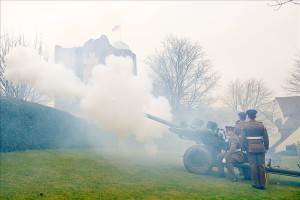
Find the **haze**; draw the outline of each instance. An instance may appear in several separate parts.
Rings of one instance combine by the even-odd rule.
[[[41,36],[47,45],[52,56],[56,45],[67,47],[82,46],[89,38],[97,39],[103,34],[107,35],[111,43],[121,40],[129,45],[130,49],[136,54],[138,74],[143,72],[148,67],[143,63],[147,56],[154,52],[156,48],[160,48],[161,43],[168,34],[189,37],[192,41],[201,43],[208,58],[212,60],[215,69],[222,74],[220,91],[230,81],[237,78],[246,79],[250,78],[263,79],[269,87],[276,91],[276,96],[285,96],[285,92],[280,89],[288,70],[292,67],[295,56],[299,51],[299,19],[300,7],[292,4],[286,4],[276,11],[274,7],[267,6],[272,1],[215,1],[211,2],[205,1],[155,1],[151,2],[123,1],[114,1],[110,2],[100,1],[66,1],[62,2],[54,1],[1,1],[1,30],[6,29],[15,34],[22,34],[31,39],[35,38],[36,33]],[[112,32],[112,28],[120,23],[121,30]]]

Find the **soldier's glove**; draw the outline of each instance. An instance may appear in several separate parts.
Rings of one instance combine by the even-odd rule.
[[[223,157],[222,163],[226,164],[224,163],[226,163],[226,159],[224,158]]]
[[[245,154],[247,154],[247,152],[245,151],[241,151]]]

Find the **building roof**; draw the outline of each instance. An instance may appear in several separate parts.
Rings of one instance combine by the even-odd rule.
[[[275,98],[278,103],[283,114],[283,116],[288,116],[298,114],[300,114],[300,96],[294,96],[290,97],[277,97]]]

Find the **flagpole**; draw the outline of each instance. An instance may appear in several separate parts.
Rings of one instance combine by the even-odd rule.
[[[120,27],[120,42],[121,40],[121,25]]]
[[[119,35],[120,39],[119,37],[120,41],[121,41],[121,25],[119,24],[117,25],[112,28],[112,32],[113,32],[117,31],[115,32],[119,31]]]

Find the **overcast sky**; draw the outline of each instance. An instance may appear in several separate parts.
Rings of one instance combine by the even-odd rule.
[[[138,69],[144,67],[143,62],[147,56],[153,53],[156,48],[160,48],[161,43],[168,34],[187,37],[194,42],[198,42],[202,45],[207,57],[213,61],[214,69],[222,74],[221,84],[226,85],[237,78],[246,79],[252,78],[263,79],[269,87],[276,90],[276,96],[286,96],[280,86],[293,64],[293,60],[300,49],[300,6],[292,4],[286,4],[276,11],[274,7],[267,6],[270,1],[215,1],[211,2],[205,1],[154,1],[150,2],[144,1],[106,1],[31,1],[1,1],[1,32],[5,29],[15,34],[24,34],[28,38],[34,38],[36,33],[42,36],[52,54],[54,50],[54,44],[66,47],[82,46],[90,38],[97,39],[103,34],[107,35],[111,43],[120,40],[128,44],[130,48],[137,56]],[[112,28],[120,23],[121,29],[113,33]]]

